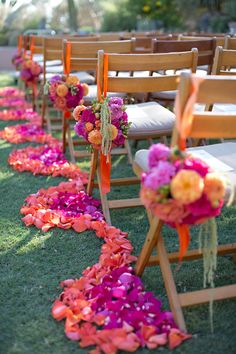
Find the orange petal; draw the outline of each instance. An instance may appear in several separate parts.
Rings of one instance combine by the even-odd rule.
[[[56,300],[53,305],[51,313],[54,318],[59,321],[66,317],[67,310],[67,306],[64,305],[61,301],[57,300]]]
[[[173,328],[170,331],[168,338],[169,342],[169,349],[172,350],[178,346],[184,341],[191,338],[192,336],[192,335],[181,332],[179,329]]]

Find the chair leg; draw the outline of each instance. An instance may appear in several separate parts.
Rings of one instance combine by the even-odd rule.
[[[133,160],[133,159],[130,145],[128,140],[126,139],[124,143],[124,145],[127,151],[128,159],[129,164],[131,164],[132,166]]]
[[[67,133],[67,138],[70,155],[70,158],[72,163],[75,163],[75,152],[73,143],[73,139],[72,139],[70,126],[68,126]]]
[[[68,120],[63,114],[62,121],[62,135],[63,149],[63,153],[67,152],[66,151],[66,138],[68,127]]]
[[[165,247],[162,235],[160,234],[157,241],[157,250],[160,262],[160,266],[167,293],[168,298],[170,307],[174,317],[175,321],[178,326],[182,331],[187,332],[184,318],[182,308],[180,304],[179,296],[177,292],[169,260],[168,258],[168,254]]]
[[[90,196],[92,193],[94,184],[95,174],[97,169],[98,161],[98,150],[96,150],[92,153],[91,158],[91,162],[90,169],[89,178],[87,186],[87,192]]]
[[[148,262],[152,252],[157,243],[158,238],[160,234],[163,225],[163,221],[156,219],[158,218],[153,218],[151,221],[150,226],[146,239],[139,257],[136,264],[135,270],[137,275],[141,276]]]

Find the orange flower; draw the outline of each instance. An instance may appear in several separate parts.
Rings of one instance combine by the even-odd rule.
[[[102,142],[102,136],[100,132],[101,131],[96,130],[92,130],[88,135],[88,141],[93,144],[98,145],[100,145]]]
[[[207,197],[212,204],[213,207],[217,207],[219,203],[219,199],[220,200],[224,197],[225,193],[225,182],[220,176],[215,173],[211,172],[213,173],[209,173],[205,176],[204,183],[204,192],[206,193]]]
[[[80,119],[81,114],[86,108],[87,107],[83,105],[79,105],[76,107],[75,108],[73,112],[73,116],[75,119],[75,120],[79,121]]]
[[[174,199],[178,201],[183,204],[188,204],[193,202],[199,199],[201,196],[203,192],[204,184],[203,180],[200,175],[196,172],[192,170],[180,170],[172,180],[171,183],[171,193]]]
[[[109,131],[111,132],[111,136],[112,140],[115,140],[118,134],[118,129],[113,124],[109,124],[108,127]]]
[[[88,122],[85,124],[85,127],[87,132],[91,132],[93,130],[94,126],[92,123]]]
[[[89,91],[89,86],[85,83],[82,84],[83,90],[83,95],[86,96],[88,95]]]
[[[79,84],[79,78],[76,76],[68,76],[66,79],[66,84],[74,86],[78,84]]]
[[[57,86],[56,92],[59,97],[65,97],[67,95],[68,91],[67,85],[66,87],[64,84],[61,84]]]

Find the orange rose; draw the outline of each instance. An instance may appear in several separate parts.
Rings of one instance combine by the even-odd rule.
[[[68,76],[66,79],[66,84],[74,86],[78,84],[79,82],[79,80],[77,76]]]
[[[87,84],[83,83],[82,85],[83,89],[83,95],[86,96],[88,95],[89,91],[89,86]]]
[[[93,130],[94,126],[92,123],[88,122],[85,124],[85,127],[87,132],[91,132]]]
[[[199,199],[201,196],[203,192],[204,184],[203,180],[200,175],[196,172],[192,170],[180,170],[172,180],[171,183],[171,193],[174,199],[178,201],[183,204],[188,204],[193,202]]]
[[[57,87],[56,92],[59,97],[65,97],[67,95],[68,91],[67,85],[66,87],[64,84],[59,84]]]
[[[209,173],[205,176],[204,183],[204,192],[207,196],[208,200],[212,203],[213,206],[217,207],[219,202],[223,197],[224,199],[226,184],[225,186],[225,182],[217,173]]]
[[[109,124],[108,126],[109,132],[110,130],[112,140],[115,140],[118,134],[118,129],[113,124]]]
[[[75,120],[79,121],[80,119],[81,114],[86,108],[87,107],[83,105],[79,105],[76,107],[75,108],[73,112],[73,116]]]
[[[102,136],[99,130],[92,130],[88,135],[88,141],[93,144],[98,145],[100,145],[102,142]]]

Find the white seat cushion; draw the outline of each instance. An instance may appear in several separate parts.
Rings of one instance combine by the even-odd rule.
[[[175,120],[175,115],[170,111],[159,104],[155,102],[148,102],[134,105],[127,105],[126,114],[127,112],[129,122],[133,122],[129,130],[129,137],[134,137],[142,135],[146,137],[152,137],[164,135],[171,135]]]

